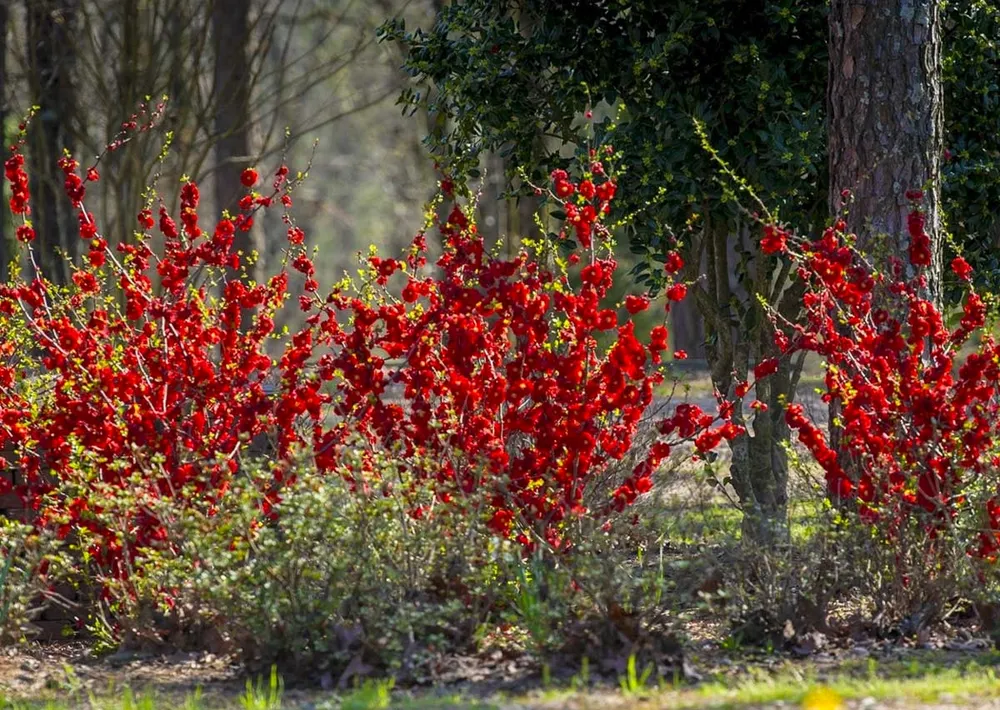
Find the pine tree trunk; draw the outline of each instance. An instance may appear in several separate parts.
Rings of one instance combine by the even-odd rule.
[[[843,189],[852,191],[847,220],[849,228],[858,234],[860,247],[878,254],[877,238],[887,236],[883,254],[905,255],[908,244],[906,224],[909,205],[904,193],[912,189],[924,189],[928,234],[931,238],[933,258],[929,291],[933,298],[940,298],[941,254],[940,176],[943,147],[943,113],[941,15],[938,0],[832,0],[830,11],[830,68],[828,90],[829,130],[830,206],[833,213],[841,209]]]
[[[846,218],[849,229],[858,235],[858,247],[870,253],[877,267],[886,267],[888,255],[906,259],[909,242],[906,226],[910,206],[905,192],[922,188],[927,232],[932,244],[932,262],[929,270],[928,297],[939,303],[941,295],[942,255],[940,200],[941,163],[943,150],[943,113],[941,16],[938,0],[832,0],[829,18],[830,67],[828,88],[830,193],[829,201],[832,214],[844,207],[843,190],[851,191]],[[838,405],[834,401],[830,408],[830,441],[835,451],[842,448]],[[849,473],[854,467],[843,454],[841,463]]]

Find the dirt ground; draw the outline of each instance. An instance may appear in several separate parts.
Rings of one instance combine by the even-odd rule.
[[[704,676],[704,682],[623,694],[611,681],[582,692],[571,691],[571,679],[555,679],[545,688],[537,669],[516,663],[492,664],[482,659],[452,659],[452,679],[433,687],[397,689],[392,708],[497,708],[501,710],[585,710],[606,708],[628,710],[671,708],[803,708],[807,710],[923,708],[937,710],[956,708],[1000,708],[1000,682],[992,673],[1000,667],[1000,655],[979,638],[923,645],[875,644],[826,649],[801,658],[786,654],[766,654],[747,651],[728,653],[716,647],[691,655],[697,672]],[[0,708],[5,697],[16,700],[55,700],[63,707],[90,708],[88,696],[118,698],[125,687],[157,697],[157,708],[181,707],[183,699],[199,688],[204,692],[203,708],[238,708],[248,679],[244,673],[227,659],[205,654],[178,654],[160,657],[124,652],[97,658],[85,643],[56,643],[0,651]],[[316,710],[341,707],[341,702],[325,678],[287,686],[280,707]],[[845,694],[839,704],[809,704],[796,696],[796,681],[804,688],[828,683]],[[843,686],[843,679],[855,676],[863,679],[858,687]],[[872,695],[866,695],[863,677],[867,663]],[[978,668],[974,680],[964,681],[962,675],[972,667]],[[941,673],[942,683],[926,682]]]

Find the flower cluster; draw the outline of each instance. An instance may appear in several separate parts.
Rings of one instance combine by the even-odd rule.
[[[324,301],[303,302],[316,326],[309,337],[325,351],[318,361],[319,379],[334,382],[337,392],[329,398],[339,423],[319,433],[313,443],[321,469],[334,470],[341,453],[360,432],[374,449],[397,451],[404,461],[440,461],[440,467],[429,471],[424,463],[411,472],[416,480],[433,476],[446,503],[453,496],[486,491],[492,504],[491,527],[530,546],[540,539],[557,548],[565,545],[563,520],[599,511],[587,508],[586,490],[634,450],[634,442],[664,375],[659,367],[669,339],[665,325],[654,326],[648,343],[638,339],[632,322],[606,303],[617,269],[608,247],[602,217],[609,212],[615,184],[592,155],[588,173],[576,183],[564,169],[552,172],[552,197],[559,202],[584,254],[575,251],[562,263],[524,252],[508,260],[490,254],[466,212],[456,203],[438,226],[444,248],[432,269],[428,264],[426,235],[418,235],[405,259],[368,258],[366,283],[351,291],[335,291]],[[678,441],[695,441],[701,453],[743,432],[728,421],[727,413],[709,414],[684,404],[658,425],[658,436],[600,510],[622,509],[653,487],[653,475]],[[623,306],[632,316],[652,306],[647,296],[628,296]],[[609,336],[610,346],[598,347],[600,335]],[[671,270],[679,270],[678,255],[672,254]],[[674,284],[675,301],[684,285]]]
[[[958,322],[950,329],[942,312],[928,297],[926,269],[930,264],[930,240],[925,231],[925,217],[919,207],[920,192],[910,192],[908,266],[896,258],[886,273],[873,269],[854,248],[840,221],[814,241],[799,238],[778,227],[767,227],[762,247],[792,260],[806,286],[804,297],[805,321],[776,328],[779,347],[787,354],[801,349],[819,354],[826,365],[824,400],[835,404],[840,413],[833,423],[842,433],[839,450],[832,449],[826,435],[807,418],[800,404],[787,407],[786,422],[824,470],[830,494],[838,499],[855,501],[863,520],[884,522],[891,530],[916,517],[932,537],[966,511],[978,521],[968,549],[990,559],[1000,551],[1000,491],[993,476],[1000,463],[1000,433],[997,425],[1000,403],[1000,345],[986,332],[973,344],[972,336],[983,331],[988,313],[983,298],[969,286]],[[969,282],[971,268],[959,256],[952,263],[952,272],[961,282]]]
[[[421,232],[403,258],[369,257],[362,285],[343,283],[322,294],[304,236],[289,212],[295,183],[284,165],[275,171],[267,194],[257,193],[258,170],[245,170],[240,211],[207,227],[199,217],[200,190],[193,181],[182,186],[177,216],[151,200],[137,210],[136,236],[112,246],[86,207],[88,185],[101,184],[97,164],[83,171],[76,159],[61,159],[67,196],[78,211],[80,235],[90,247],[67,286],[58,288],[37,275],[0,286],[0,451],[0,467],[19,470],[17,490],[39,525],[55,525],[62,536],[86,532],[87,556],[114,576],[126,578],[134,556],[150,546],[171,544],[153,501],[210,505],[225,496],[253,441],[269,435],[274,445],[273,482],[262,503],[270,509],[295,471],[287,464],[308,449],[321,471],[334,472],[347,447],[365,446],[398,457],[414,481],[435,486],[442,507],[470,492],[486,496],[492,529],[531,545],[567,546],[566,520],[623,508],[652,488],[653,474],[678,441],[691,440],[702,453],[743,431],[716,415],[683,405],[660,424],[639,463],[595,504],[584,494],[633,450],[637,430],[649,416],[669,336],[661,324],[644,343],[608,300],[616,270],[603,223],[616,189],[595,157],[579,182],[562,170],[552,174],[552,188],[584,250],[562,261],[546,248],[504,260],[490,255],[469,216],[457,202],[437,226],[445,248],[430,264],[426,236]],[[241,257],[233,248],[236,230],[250,230],[258,209],[282,209],[288,240],[280,268],[264,284],[240,280]],[[30,196],[19,145],[5,164],[15,213],[25,220],[18,233],[31,263]],[[282,341],[277,360],[267,354],[278,312],[290,299],[306,314],[304,324]],[[406,498],[405,482],[380,480],[374,470],[354,484]],[[138,502],[109,526],[103,503],[118,490]],[[651,308],[648,297],[632,296],[623,305],[630,315]],[[675,253],[667,263],[669,274],[683,266]],[[418,519],[434,512],[417,505],[410,512]],[[674,284],[671,299],[683,297],[684,284]],[[599,346],[598,334],[610,335],[611,345]],[[292,273],[302,288],[291,294]]]
[[[89,251],[66,287],[57,287],[37,275],[0,286],[0,467],[18,471],[16,490],[39,525],[56,525],[63,536],[87,531],[89,558],[114,574],[125,575],[130,553],[164,539],[164,527],[146,510],[136,507],[130,520],[113,529],[101,522],[98,489],[127,492],[135,500],[198,497],[211,502],[224,494],[249,440],[274,430],[274,400],[266,385],[274,370],[265,345],[274,328],[273,315],[287,298],[288,276],[283,269],[266,283],[250,286],[228,276],[219,266],[238,268],[240,257],[232,251],[233,230],[246,227],[262,197],[254,194],[254,205],[232,220],[221,219],[210,234],[199,227],[197,210],[200,198],[197,185],[188,182],[181,190],[180,228],[163,206],[155,222],[151,205],[139,210],[135,239],[111,247],[85,206],[87,184],[101,180],[96,165],[82,173],[77,161],[66,156],[58,162],[65,175],[65,192],[78,211],[80,237],[89,244]],[[30,198],[19,144],[6,163],[6,175],[13,192],[11,208],[25,220],[18,230],[31,264],[36,263],[29,232]],[[275,177],[273,189],[278,195],[288,191],[283,167]],[[153,227],[157,227],[163,248],[153,251]],[[220,294],[212,294],[211,281],[225,280]],[[0,488],[9,489],[8,477],[2,477]],[[121,147],[128,138],[118,138],[112,146]],[[286,434],[286,446],[295,433]]]

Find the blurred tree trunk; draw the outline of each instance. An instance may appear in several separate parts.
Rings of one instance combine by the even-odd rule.
[[[140,42],[141,24],[139,0],[121,0],[121,28],[122,46],[119,64],[118,101],[121,122],[125,121],[136,112],[145,92],[141,86],[141,69],[146,63],[142,55],[145,51]],[[141,152],[137,149],[118,151],[110,155],[110,165],[114,166],[115,173],[112,178],[118,204],[131,206],[141,204],[141,198],[146,186]],[[129,240],[134,232],[135,216],[130,210],[116,209],[115,214],[115,230],[121,240]]]
[[[705,338],[704,323],[695,303],[687,299],[673,305],[670,312],[671,333],[673,350],[684,350],[690,359],[702,361],[705,357],[704,342]]]
[[[482,197],[479,208],[482,236],[488,246],[492,248],[498,245],[506,235],[507,229],[506,219],[507,215],[506,205],[502,197],[505,184],[504,159],[493,151],[483,157]],[[509,240],[504,246],[504,253],[508,254],[510,246]]]
[[[876,2],[832,0],[829,18],[830,38],[830,64],[828,94],[829,124],[830,207],[833,214],[841,209],[841,190],[851,190],[852,197],[847,218],[849,228],[857,232],[861,249],[872,249],[877,237],[887,236],[887,254],[905,254],[908,243],[906,225],[909,208],[905,193],[910,189],[924,189],[927,233],[931,237],[933,258],[929,290],[934,299],[940,298],[941,252],[940,178],[943,147],[943,106],[941,17],[939,0],[883,0]]]
[[[73,258],[80,253],[80,241],[74,228],[74,217],[70,204],[63,191],[64,178],[56,163],[64,149],[73,150],[69,126],[76,114],[77,107],[72,75],[75,61],[74,29],[77,6],[76,0],[27,0],[26,5],[26,31],[31,102],[39,108],[29,130],[28,158],[32,183],[32,220],[37,234],[36,247],[42,273],[56,283],[67,283],[70,275],[69,266],[58,250]]]
[[[214,0],[212,7],[212,23],[214,54],[214,81],[216,96],[215,130],[217,138],[215,145],[217,168],[215,172],[215,196],[218,210],[235,210],[242,191],[240,175],[251,162],[250,128],[251,73],[249,59],[249,2],[245,0]],[[235,247],[244,253],[244,264],[247,277],[253,280],[259,271],[259,265],[249,265],[245,262],[256,249],[253,231],[244,232],[237,229]]]
[[[7,36],[9,13],[9,0],[0,0],[0,145],[6,146],[7,92],[7,69],[6,60],[8,43]],[[10,236],[10,232],[7,228],[8,211],[4,210],[0,217],[0,282],[5,282],[9,275],[9,266],[11,262],[17,255],[16,245]]]
[[[516,227],[515,234],[519,241],[524,238],[536,238],[541,235],[535,220],[535,216],[539,209],[538,200],[534,195],[522,194],[516,202]]]
[[[829,18],[830,54],[828,93],[829,128],[830,208],[834,215],[843,208],[841,190],[852,191],[846,217],[849,229],[858,234],[858,247],[871,252],[877,266],[884,267],[890,254],[906,258],[908,245],[907,218],[910,208],[904,193],[912,189],[923,189],[927,233],[931,240],[932,262],[929,272],[928,297],[940,301],[942,261],[940,198],[941,163],[943,151],[943,112],[941,14],[938,0],[885,0],[869,3],[852,0],[832,0]],[[837,402],[830,406],[830,438],[833,449],[840,450],[841,434]],[[849,473],[854,468],[844,455],[841,463]]]

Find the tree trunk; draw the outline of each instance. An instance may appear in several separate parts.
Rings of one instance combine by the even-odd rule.
[[[929,294],[939,300],[942,255],[941,244],[940,185],[943,144],[943,113],[941,16],[939,0],[831,0],[829,48],[830,52],[828,95],[829,126],[830,208],[834,214],[842,207],[841,190],[852,191],[847,220],[849,228],[857,233],[861,249],[872,250],[883,235],[888,239],[881,254],[906,254],[908,243],[906,224],[910,207],[904,193],[912,189],[923,189],[927,232],[931,239],[933,259],[930,271]]]
[[[249,3],[245,0],[214,0],[212,7],[212,28],[214,45],[216,106],[215,127],[218,138],[215,147],[217,166],[215,173],[215,196],[218,210],[235,210],[242,191],[240,177],[243,170],[251,164],[250,129],[250,91],[251,69],[249,65]],[[246,263],[251,253],[257,251],[253,230],[246,232],[237,229],[235,247],[242,252],[247,278],[254,279],[259,270],[259,265],[252,266]]]
[[[673,350],[684,350],[691,360],[703,360],[705,356],[704,346],[705,334],[703,321],[694,301],[686,300],[673,305],[670,314],[672,345]]]
[[[928,298],[939,303],[941,296],[942,256],[940,201],[941,162],[943,151],[943,113],[941,16],[938,0],[832,0],[829,18],[829,81],[828,85],[830,194],[829,203],[832,214],[843,210],[843,189],[851,192],[846,219],[849,229],[858,235],[858,247],[871,253],[877,267],[886,268],[888,255],[902,256],[905,264],[909,243],[906,225],[910,206],[905,192],[922,188],[927,233],[931,240],[932,263],[928,271]],[[838,402],[830,405],[829,434],[833,450],[842,451]],[[841,454],[841,464],[849,474],[853,467],[845,454]]]
[[[7,107],[6,101],[7,89],[7,73],[6,69],[7,41],[7,34],[9,15],[9,0],[0,0],[0,146],[7,146],[5,125],[6,127]],[[5,211],[0,217],[0,283],[5,282],[9,275],[9,265],[18,254],[14,241],[10,238],[7,226],[8,213]]]
[[[748,311],[742,314],[735,309],[730,265],[734,252],[731,225],[713,224],[706,220],[704,232],[706,262],[704,285],[695,287],[699,310],[704,317],[706,333],[705,347],[714,387],[736,405],[732,422],[746,426],[748,433],[729,442],[732,457],[728,482],[736,493],[743,511],[743,539],[752,544],[768,547],[787,542],[787,459],[783,445],[790,436],[784,417],[784,405],[793,401],[801,364],[781,358],[777,372],[757,382],[756,398],[767,405],[767,412],[756,411],[748,422],[743,401],[735,393],[737,383],[746,380],[753,364],[778,355],[770,324],[760,305],[751,299],[745,299]],[[769,294],[770,258],[758,252],[751,259],[753,280],[748,292],[763,294],[786,318],[795,319],[802,295],[792,287],[782,294]],[[746,234],[739,228],[735,230],[741,239]]]
[[[767,411],[755,413],[747,435],[731,441],[732,456],[731,477],[743,508],[742,532],[744,540],[770,547],[787,542],[789,533],[787,507],[788,460],[784,443],[788,441],[790,433],[784,416],[784,403],[793,401],[798,368],[786,359],[781,361],[778,373],[757,382],[756,398],[768,405]]]
[[[143,53],[149,49],[142,46],[140,4],[139,0],[121,0],[120,5],[120,24],[122,40],[117,85],[118,124],[123,122],[138,111],[139,104],[145,92],[141,86],[140,69],[144,62]],[[113,170],[112,182],[120,205],[130,207],[115,210],[116,231],[122,241],[130,241],[134,230],[135,218],[134,210],[128,208],[142,203],[142,195],[146,187],[146,181],[141,151],[134,147],[130,150],[118,151],[109,155],[109,170]]]
[[[75,56],[73,45],[76,14],[76,0],[29,0],[26,4],[26,34],[32,102],[39,108],[29,131],[29,155],[33,210],[31,215],[37,237],[35,242],[43,276],[57,283],[67,283],[70,275],[69,266],[59,250],[71,259],[78,255],[80,241],[74,228],[75,222],[69,201],[63,190],[64,176],[56,164],[63,150],[73,148],[68,127],[76,112],[72,72]]]

